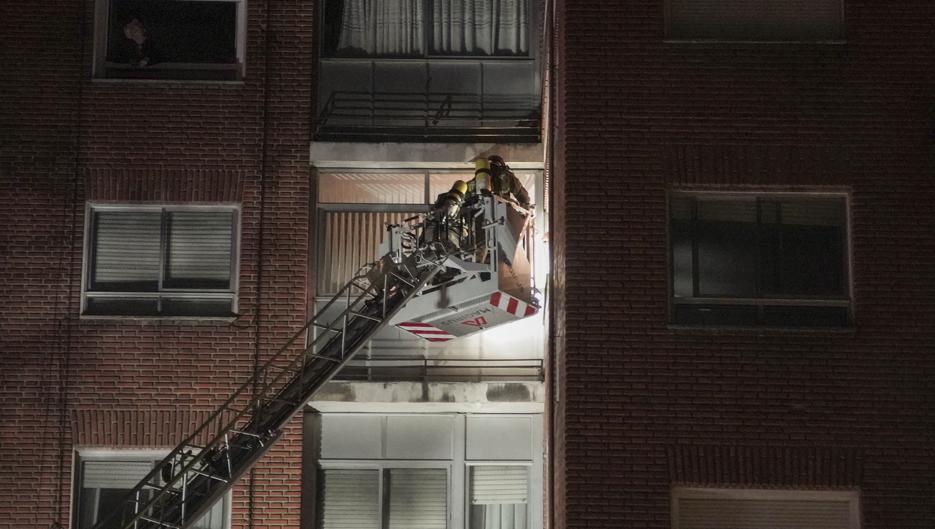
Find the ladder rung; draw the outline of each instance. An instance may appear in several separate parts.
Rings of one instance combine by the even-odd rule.
[[[226,483],[228,483],[228,480],[200,470],[190,469],[188,471],[205,477]]]
[[[329,361],[331,362],[340,363],[340,361],[341,360],[330,357],[314,354],[309,354],[308,356],[312,358],[315,358]]]
[[[350,312],[355,316],[360,317],[371,320],[372,321],[378,322],[382,322],[383,320],[382,319],[367,315],[362,313],[356,312]]]
[[[331,325],[317,323],[313,322],[313,326],[320,329],[332,332],[338,333],[342,332],[340,329],[336,329],[330,326]]]
[[[167,527],[173,529],[181,529],[181,526],[165,522],[160,521],[155,519],[144,516],[140,516],[140,519],[144,521],[156,524],[163,527]]]

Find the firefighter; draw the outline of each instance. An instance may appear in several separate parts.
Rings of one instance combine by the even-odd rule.
[[[461,240],[464,235],[464,225],[460,218],[461,206],[468,188],[468,184],[462,180],[456,180],[450,190],[438,196],[432,208],[431,214],[427,220],[424,235],[425,241],[437,241],[449,243],[457,248],[461,245]]]
[[[485,159],[476,160],[475,178],[468,185],[468,194],[483,193],[490,193],[508,200],[513,200],[526,210],[532,208],[528,192],[501,157],[497,155],[493,155]]]

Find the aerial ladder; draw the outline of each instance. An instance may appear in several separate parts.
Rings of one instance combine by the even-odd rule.
[[[540,310],[531,278],[533,246],[530,212],[505,199],[490,195],[477,195],[467,199],[455,217],[429,212],[386,227],[378,258],[352,277],[327,304],[284,344],[196,429],[148,473],[125,497],[116,510],[96,524],[93,529],[187,529],[200,519],[279,439],[287,422],[380,330],[391,325],[432,342],[443,342],[533,315]]]

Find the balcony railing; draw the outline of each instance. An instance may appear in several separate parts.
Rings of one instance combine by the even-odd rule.
[[[380,59],[328,59],[321,62],[316,139],[324,141],[409,141],[432,142],[457,141],[500,141],[530,143],[540,141],[541,111],[539,72],[533,59],[471,59],[453,60],[431,59],[398,60]]]
[[[455,358],[431,358],[420,356],[382,356],[353,360],[335,376],[335,380],[348,381],[372,381],[376,382],[399,381],[472,382],[491,381],[544,381],[543,359],[485,359]]]

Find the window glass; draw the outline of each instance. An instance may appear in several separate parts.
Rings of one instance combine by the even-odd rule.
[[[387,498],[387,529],[409,529],[417,527],[423,529],[445,529],[447,525],[447,470],[435,468],[433,469],[387,469],[385,473],[385,494]]]
[[[844,197],[828,197],[751,195],[743,196],[691,195],[678,193],[670,198],[670,241],[674,321],[679,323],[725,325],[784,325],[805,326],[846,325],[850,315],[847,291],[847,263],[846,207]]]
[[[232,312],[235,281],[233,273],[236,256],[236,209],[218,208],[199,210],[144,209],[139,210],[100,208],[92,210],[92,221],[90,227],[84,314],[93,315],[155,316],[162,315],[187,316],[229,316]]]
[[[413,173],[372,173],[364,172],[346,173],[321,171],[318,176],[318,194],[320,203],[359,203],[382,204],[422,204],[426,203],[425,190],[425,176],[423,172]]]
[[[528,479],[528,466],[501,466],[470,466],[470,488],[469,529],[525,529],[527,525]]]
[[[326,56],[363,57],[421,57],[426,55],[463,56],[526,56],[528,51],[530,13],[527,0],[326,0],[324,8],[325,29],[323,35],[323,48]]]
[[[673,492],[672,529],[704,529],[713,528],[738,529],[859,529],[860,523],[858,493],[852,491],[808,490],[675,488]]]
[[[772,0],[668,0],[667,18],[668,34],[669,38],[759,40],[819,40],[838,39],[843,37],[843,4],[841,0],[802,0],[777,2]]]
[[[149,459],[133,459],[127,458],[118,460],[87,460],[81,462],[80,483],[78,498],[78,511],[79,529],[89,529],[112,513],[124,508],[126,496],[151,470],[157,461]],[[192,525],[192,529],[222,529],[225,525],[226,513],[230,502],[229,495],[218,502],[200,519]],[[148,501],[150,492],[144,490],[133,499],[141,503]]]
[[[127,78],[200,79],[229,80],[239,78],[238,36],[238,17],[242,16],[242,2],[238,0],[98,0],[106,3],[106,31],[104,37],[104,77]]]

